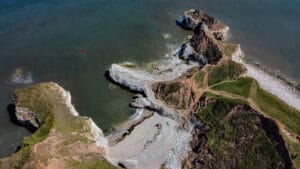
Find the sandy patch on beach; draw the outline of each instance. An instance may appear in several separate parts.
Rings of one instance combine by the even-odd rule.
[[[152,117],[146,119],[139,125],[135,127],[133,131],[120,142],[112,147],[109,147],[109,151],[108,156],[111,162],[117,165],[120,164],[132,169],[136,169],[140,168],[147,169],[160,168],[162,164],[167,168],[177,169],[181,168],[181,161],[186,157],[189,150],[190,149],[189,144],[191,137],[190,132],[183,129],[179,129],[177,122],[169,118],[161,116],[155,112]]]

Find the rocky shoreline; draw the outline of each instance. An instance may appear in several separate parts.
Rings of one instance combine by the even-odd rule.
[[[185,13],[182,19],[176,21],[178,25],[185,29],[194,30],[194,36],[188,38],[188,42],[182,45],[181,48],[174,59],[180,58],[172,68],[156,65],[155,69],[156,69],[155,73],[151,73],[151,71],[143,72],[133,67],[118,67],[113,64],[109,71],[111,78],[120,85],[135,91],[143,93],[146,97],[140,97],[136,98],[135,102],[138,108],[146,108],[158,110],[161,115],[166,117],[170,117],[180,123],[185,120],[184,127],[193,132],[197,131],[198,123],[194,123],[194,117],[186,116],[186,112],[177,109],[178,112],[170,110],[170,105],[163,103],[159,103],[158,98],[163,99],[160,97],[156,97],[150,87],[154,84],[180,80],[188,70],[184,68],[179,73],[177,67],[186,67],[186,63],[182,62],[182,60],[188,61],[189,65],[194,65],[188,69],[191,70],[197,68],[202,69],[206,64],[211,65],[218,65],[221,60],[233,59],[232,60],[243,64],[247,70],[245,75],[255,78],[261,87],[280,98],[285,98],[289,96],[295,96],[284,100],[287,104],[300,110],[297,104],[300,100],[296,94],[282,89],[287,89],[285,85],[281,83],[275,86],[276,82],[266,87],[266,80],[269,75],[264,75],[259,71],[255,73],[251,67],[235,58],[241,58],[243,54],[239,45],[232,45],[235,47],[229,48],[230,52],[226,51],[226,43],[218,41],[225,41],[229,28],[219,21],[198,10],[190,10]],[[287,151],[285,145],[281,143],[285,150],[285,160],[286,168],[291,168],[291,162],[289,158],[286,154]],[[191,141],[191,148],[197,145],[195,135]],[[163,92],[167,86],[163,86],[163,88],[159,90],[159,94]],[[164,164],[162,166],[166,168],[175,168]],[[192,155],[192,161],[199,160]],[[172,72],[176,72],[177,76],[172,76]],[[188,165],[183,167],[189,168],[192,166]],[[132,165],[127,168],[134,168]],[[166,61],[162,61],[164,66]],[[281,136],[278,138],[282,140]],[[207,148],[206,151],[210,151]]]
[[[18,121],[26,127],[30,129],[34,126],[37,130],[30,136],[25,138],[18,152],[9,157],[0,160],[0,168],[29,168],[76,168],[81,165],[86,165],[87,167],[101,164],[108,167],[113,168],[113,166],[107,162],[104,157],[108,144],[107,140],[104,136],[102,130],[95,124],[91,118],[80,116],[71,103],[71,97],[70,93],[57,84],[51,82],[49,83],[42,83],[26,88],[17,90],[14,94],[15,113]]]
[[[112,64],[108,71],[109,78],[115,83],[135,93],[130,105],[135,108],[138,116],[125,123],[105,138],[101,129],[89,118],[80,116],[71,103],[71,94],[55,83],[46,83],[16,91],[14,98],[16,109],[15,113],[18,121],[27,126],[36,128],[36,132],[26,140],[19,151],[11,157],[0,160],[0,168],[10,168],[14,167],[25,168],[87,168],[86,164],[98,168],[115,168],[142,169],[164,168],[168,169],[209,168],[255,168],[268,168],[289,169],[298,163],[298,152],[290,149],[291,139],[294,145],[298,146],[300,133],[298,128],[299,104],[299,97],[291,97],[291,90],[284,87],[266,74],[241,60],[243,54],[239,45],[225,42],[229,27],[216,19],[199,10],[189,10],[176,22],[180,27],[193,31],[193,35],[184,43],[173,57],[164,59],[145,68],[136,66],[129,62],[117,64]],[[283,121],[273,114],[273,110],[267,111],[272,107],[280,113],[292,114],[288,122]],[[281,98],[295,110],[278,99]],[[289,130],[290,136],[285,135],[285,130]],[[272,95],[264,92],[268,90]],[[25,142],[29,139],[32,143]]]

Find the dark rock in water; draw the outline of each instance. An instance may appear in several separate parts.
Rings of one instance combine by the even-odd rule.
[[[177,20],[176,19],[176,23],[180,26],[185,29],[192,30],[194,30],[197,24],[201,22],[202,22],[206,24],[211,28],[213,28],[215,23],[216,25],[218,21],[213,17],[210,16],[203,12],[199,10],[188,10],[190,11],[185,11],[185,12],[182,18]]]
[[[199,10],[188,10],[190,11],[185,11],[185,12],[182,18],[176,20],[176,23],[183,28],[189,30],[194,30],[197,26],[198,24],[202,24],[202,23],[206,24],[211,32],[217,40],[223,40],[226,38],[229,28],[221,22],[213,17]]]
[[[196,24],[191,18],[186,16],[185,14],[183,17],[184,18],[178,19],[177,18],[176,23],[184,29],[191,30],[193,30],[196,25]]]

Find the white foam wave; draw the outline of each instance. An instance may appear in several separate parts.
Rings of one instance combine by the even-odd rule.
[[[16,68],[12,74],[11,74],[10,78],[10,82],[14,84],[29,84],[33,83],[32,72],[27,72],[23,69],[19,68],[17,70]]]
[[[133,120],[131,121],[139,120],[141,118],[144,111],[144,109],[142,108],[138,109],[140,108],[137,108],[135,113],[130,117],[130,121]]]

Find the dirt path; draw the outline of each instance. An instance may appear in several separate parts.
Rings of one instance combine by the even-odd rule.
[[[296,139],[297,135],[289,131],[288,130],[285,126],[276,119],[273,118],[266,114],[256,105],[255,101],[251,98],[238,95],[230,93],[224,91],[220,91],[212,90],[211,88],[207,87],[205,91],[209,92],[216,95],[220,95],[228,98],[235,99],[239,99],[248,102],[251,107],[264,116],[271,119],[275,121],[279,128],[282,133],[286,136],[292,141],[296,143],[300,143],[300,142],[297,138]],[[252,88],[251,87],[251,92],[250,96],[254,92]],[[222,83],[224,83],[223,81]],[[217,85],[219,85],[218,83]]]

